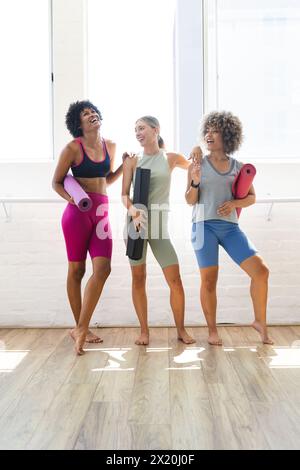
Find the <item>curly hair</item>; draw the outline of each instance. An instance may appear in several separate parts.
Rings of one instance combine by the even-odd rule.
[[[81,101],[78,101],[71,103],[67,112],[65,119],[66,126],[69,131],[74,138],[79,137],[83,135],[81,127],[81,122],[80,115],[82,111],[86,108],[94,110],[99,116],[100,120],[102,120],[102,116],[100,112],[96,106],[92,104],[89,100],[85,100]]]
[[[201,137],[204,138],[209,128],[211,128],[219,130],[221,134],[225,153],[231,154],[238,150],[243,140],[242,128],[242,124],[239,118],[235,116],[230,112],[226,112],[224,111],[220,112],[214,111],[205,116],[202,123],[201,130]]]

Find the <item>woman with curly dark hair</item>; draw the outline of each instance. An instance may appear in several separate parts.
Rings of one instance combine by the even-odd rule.
[[[84,342],[97,343],[103,341],[89,330],[89,323],[111,269],[112,239],[108,216],[108,197],[106,191],[106,185],[114,182],[122,173],[122,164],[117,170],[113,171],[116,149],[116,145],[112,141],[102,138],[100,132],[102,117],[97,107],[89,101],[78,101],[71,104],[66,115],[66,125],[74,140],[68,143],[61,153],[53,178],[52,186],[57,193],[68,202],[62,217],[62,226],[67,250],[68,262],[67,293],[76,324],[76,326],[70,333],[75,342],[75,350],[78,355],[82,355]],[[81,212],[64,188],[64,179],[70,169],[77,181],[93,202],[92,208],[85,212]],[[83,300],[81,294],[81,282],[85,272],[87,251],[89,251],[92,261],[93,273],[86,285]]]
[[[236,209],[247,207],[255,203],[255,192],[252,184],[247,196],[243,199],[234,199],[231,191],[233,180],[244,164],[229,156],[239,148],[242,142],[242,126],[240,120],[230,112],[212,112],[204,118],[201,133],[209,153],[202,158],[201,164],[193,162],[189,168],[187,187],[185,195],[187,203],[193,206],[193,217],[192,240],[200,271],[201,283],[200,298],[203,311],[207,322],[209,332],[208,343],[214,345],[222,345],[222,341],[218,334],[216,324],[216,313],[217,303],[216,290],[218,275],[218,253],[220,244],[229,255],[251,278],[251,286],[250,291],[254,309],[255,319],[252,325],[260,334],[263,344],[274,344],[268,336],[266,322],[266,314],[269,271],[253,245],[239,227]]]

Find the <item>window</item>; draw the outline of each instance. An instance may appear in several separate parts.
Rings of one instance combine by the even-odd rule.
[[[205,113],[214,110],[229,110],[240,117],[244,126],[245,140],[240,153],[250,158],[268,158],[294,159],[300,157],[297,143],[300,136],[300,63],[296,55],[297,46],[300,42],[300,5],[298,0],[253,0],[249,1],[231,0],[207,0],[205,4],[206,32]]]
[[[50,5],[49,0],[11,0],[2,5],[0,19],[1,78],[0,97],[1,106],[0,119],[1,136],[0,161],[31,161],[48,160],[52,158],[51,99],[50,33]]]
[[[119,155],[124,151],[138,151],[139,147],[135,139],[134,128],[136,119],[143,115],[153,115],[160,120],[162,136],[169,148],[174,148],[174,96],[173,77],[174,73],[173,44],[174,17],[176,0],[88,0],[88,90],[89,98],[96,103],[103,114],[103,135],[116,141]]]

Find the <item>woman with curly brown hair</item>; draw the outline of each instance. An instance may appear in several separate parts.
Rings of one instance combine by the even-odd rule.
[[[203,157],[201,164],[193,162],[189,168],[187,187],[185,195],[187,203],[193,206],[193,217],[192,240],[200,271],[201,281],[200,300],[207,323],[209,332],[208,343],[214,345],[222,345],[222,341],[218,334],[216,324],[216,313],[217,303],[216,290],[218,275],[218,263],[219,245],[221,245],[229,255],[249,276],[251,280],[250,291],[254,309],[255,319],[252,325],[260,334],[263,344],[274,344],[268,336],[266,322],[266,314],[269,271],[253,245],[239,227],[236,209],[247,207],[255,203],[255,192],[252,184],[247,196],[243,199],[234,199],[231,190],[233,181],[243,164],[230,156],[239,148],[242,142],[242,126],[240,120],[230,112],[212,112],[205,117],[202,126],[202,135],[208,151],[207,155]]]

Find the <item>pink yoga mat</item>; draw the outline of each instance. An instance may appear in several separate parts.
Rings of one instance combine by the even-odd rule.
[[[79,209],[83,212],[90,210],[92,206],[92,201],[73,176],[69,175],[67,175],[64,180],[64,188],[69,195],[73,198],[75,203]]]
[[[241,168],[234,181],[232,185],[232,192],[235,199],[241,199],[245,198],[248,194],[254,178],[256,173],[256,168],[251,164],[244,164]],[[239,218],[242,208],[236,208],[237,215]]]

